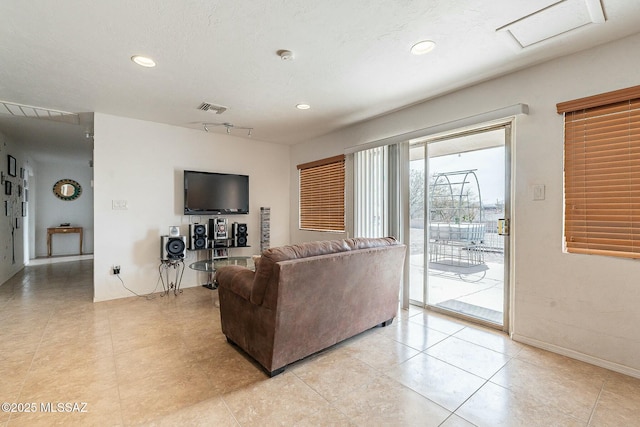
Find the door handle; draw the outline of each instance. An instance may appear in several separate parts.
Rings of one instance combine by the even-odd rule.
[[[497,220],[497,231],[498,235],[509,236],[510,232],[510,221],[511,220],[502,218]]]

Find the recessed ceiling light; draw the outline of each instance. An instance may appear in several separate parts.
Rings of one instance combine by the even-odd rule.
[[[414,55],[423,55],[430,52],[434,49],[436,45],[434,41],[428,40],[424,40],[414,44],[411,48],[411,53]]]
[[[296,108],[300,110],[306,110],[311,108],[312,107],[308,104],[305,104],[301,103],[296,105]]]
[[[150,68],[156,66],[156,64],[154,60],[148,57],[143,56],[139,55],[135,55],[131,57],[132,61],[141,66]]]

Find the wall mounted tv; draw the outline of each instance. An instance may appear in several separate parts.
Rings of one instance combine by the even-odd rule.
[[[247,214],[249,210],[249,176],[243,175],[216,173],[184,170],[184,215],[214,215],[237,214]]]

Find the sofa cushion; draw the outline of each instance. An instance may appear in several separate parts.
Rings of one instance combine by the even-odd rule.
[[[334,240],[330,241],[324,241],[310,242],[268,249],[263,252],[263,257],[268,258],[276,262],[295,259],[306,258],[313,256],[342,252],[351,250],[351,247],[347,244],[345,240]]]
[[[398,244],[398,241],[393,237],[387,237],[383,238],[352,238],[345,241],[351,250],[364,249],[377,247],[388,246]]]

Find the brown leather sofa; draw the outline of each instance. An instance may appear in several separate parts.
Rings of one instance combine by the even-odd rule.
[[[222,330],[228,341],[237,345],[257,361],[272,376],[282,373],[287,365],[378,325],[386,326],[392,322],[397,313],[400,286],[406,249],[405,245],[399,243],[393,238],[356,238],[352,239],[314,242],[268,249],[264,251],[254,271],[238,266],[221,267],[216,274],[219,290]]]

